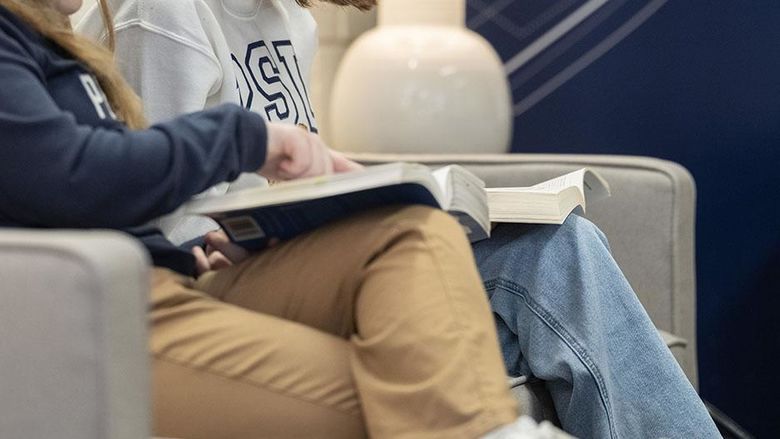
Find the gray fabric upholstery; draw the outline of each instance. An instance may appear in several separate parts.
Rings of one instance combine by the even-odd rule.
[[[136,439],[149,437],[149,368],[146,350],[145,314],[149,284],[148,265],[144,250],[132,240],[118,233],[90,232],[20,231],[0,229],[0,396],[0,438],[117,439]]]
[[[352,157],[364,163],[378,163],[390,161],[409,161],[426,163],[433,166],[454,163],[464,165],[484,179],[489,186],[526,186],[586,166],[597,170],[610,184],[613,197],[589,206],[586,216],[599,226],[608,237],[613,254],[657,327],[678,338],[664,338],[672,343],[671,348],[693,385],[697,386],[694,244],[695,185],[689,172],[676,163],[647,157],[592,155],[504,154],[500,155],[413,155],[357,154]]]

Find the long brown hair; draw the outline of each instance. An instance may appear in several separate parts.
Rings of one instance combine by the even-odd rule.
[[[358,9],[366,11],[372,8],[377,5],[377,0],[321,0],[326,2],[341,6],[352,6]],[[313,1],[309,0],[295,0],[299,5],[303,7],[310,7]]]
[[[77,60],[83,63],[97,79],[117,117],[132,129],[141,129],[147,125],[143,115],[141,101],[124,79],[115,65],[112,52],[73,33],[68,17],[54,9],[50,0],[0,0],[0,4],[19,17],[44,37],[59,46]],[[104,20],[109,33],[109,46],[113,48],[113,27],[110,14],[104,0],[98,0]]]

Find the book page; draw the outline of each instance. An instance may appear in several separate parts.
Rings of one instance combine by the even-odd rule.
[[[575,209],[580,209],[583,214],[587,203],[602,198],[609,196],[609,188],[605,180],[594,172],[586,168],[578,170],[529,187],[516,187],[490,188],[486,189],[491,221],[500,222],[562,224],[570,213]]]
[[[447,202],[442,204],[445,209],[459,220],[471,242],[486,239],[489,235],[490,228],[487,201],[487,195],[484,189],[484,182],[466,169],[457,165],[449,165],[432,171],[432,175],[442,189],[443,198]]]
[[[565,188],[574,186],[578,188],[580,192],[584,192],[583,185],[586,169],[581,169],[547,181],[538,184],[529,188],[531,189],[539,191],[556,193]]]
[[[428,168],[422,165],[401,163],[391,163],[340,174],[332,174],[281,182],[269,187],[255,187],[212,197],[191,200],[185,206],[185,213],[211,216],[211,214],[315,199],[363,190],[369,190],[386,186],[399,185],[407,183],[425,186],[440,203],[440,191],[438,185],[431,176]]]
[[[441,190],[442,195],[442,199],[447,201],[445,208],[448,208],[451,201],[450,184],[450,180],[451,166],[447,166],[440,168],[433,171],[431,173]]]
[[[598,174],[586,168],[583,177],[583,187],[585,198],[590,202],[595,201],[609,197],[612,194],[608,183]]]
[[[611,193],[607,182],[597,174],[587,168],[583,168],[578,170],[529,187],[499,188],[489,188],[488,192],[520,192],[531,193],[558,194],[563,190],[570,187],[575,187],[586,200],[591,201],[608,197]]]

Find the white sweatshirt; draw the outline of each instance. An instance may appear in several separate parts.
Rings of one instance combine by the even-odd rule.
[[[316,23],[310,13],[292,0],[110,0],[116,35],[116,59],[122,73],[142,99],[148,120],[153,123],[227,102],[236,103],[262,115],[268,120],[304,125],[316,133],[317,127],[309,97],[309,77],[314,55],[317,49],[317,32]],[[217,228],[216,224],[205,218],[184,217],[175,213],[156,222],[173,243],[180,244]],[[105,44],[107,34],[96,4],[85,15],[75,28],[77,32]],[[262,184],[264,180],[253,174],[246,174],[230,186],[231,190]],[[227,185],[220,185],[206,192],[210,196],[228,191]]]
[[[316,130],[316,123],[311,109],[308,81],[313,58],[317,48],[316,24],[310,13],[296,4],[294,0],[112,0],[116,34],[116,57],[122,73],[144,101],[147,116],[151,122],[157,122],[180,114],[199,110],[226,102],[240,104],[265,116],[268,120],[302,124]],[[107,37],[96,5],[77,26],[77,31],[104,43]]]

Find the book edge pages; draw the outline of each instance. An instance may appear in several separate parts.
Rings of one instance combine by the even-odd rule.
[[[611,191],[608,183],[598,172],[586,167],[544,181],[528,187],[511,187],[485,188],[488,194],[490,218],[491,222],[529,223],[552,224],[562,224],[569,215],[580,206],[584,214],[586,210],[588,201],[594,201],[611,196]],[[557,214],[526,214],[502,212],[498,214],[493,214],[494,209],[490,208],[490,194],[516,194],[520,197],[529,197],[541,199],[550,198],[555,200]],[[574,181],[557,190],[549,188],[545,188],[545,184],[557,180],[567,181],[574,176]],[[571,202],[567,202],[570,192],[574,197]]]
[[[457,217],[465,216],[481,230],[480,234],[468,233],[472,242],[488,238],[491,231],[487,194],[485,190],[485,182],[467,169],[459,165],[448,165],[449,201],[448,212],[452,213]],[[474,229],[470,225],[468,229]]]

